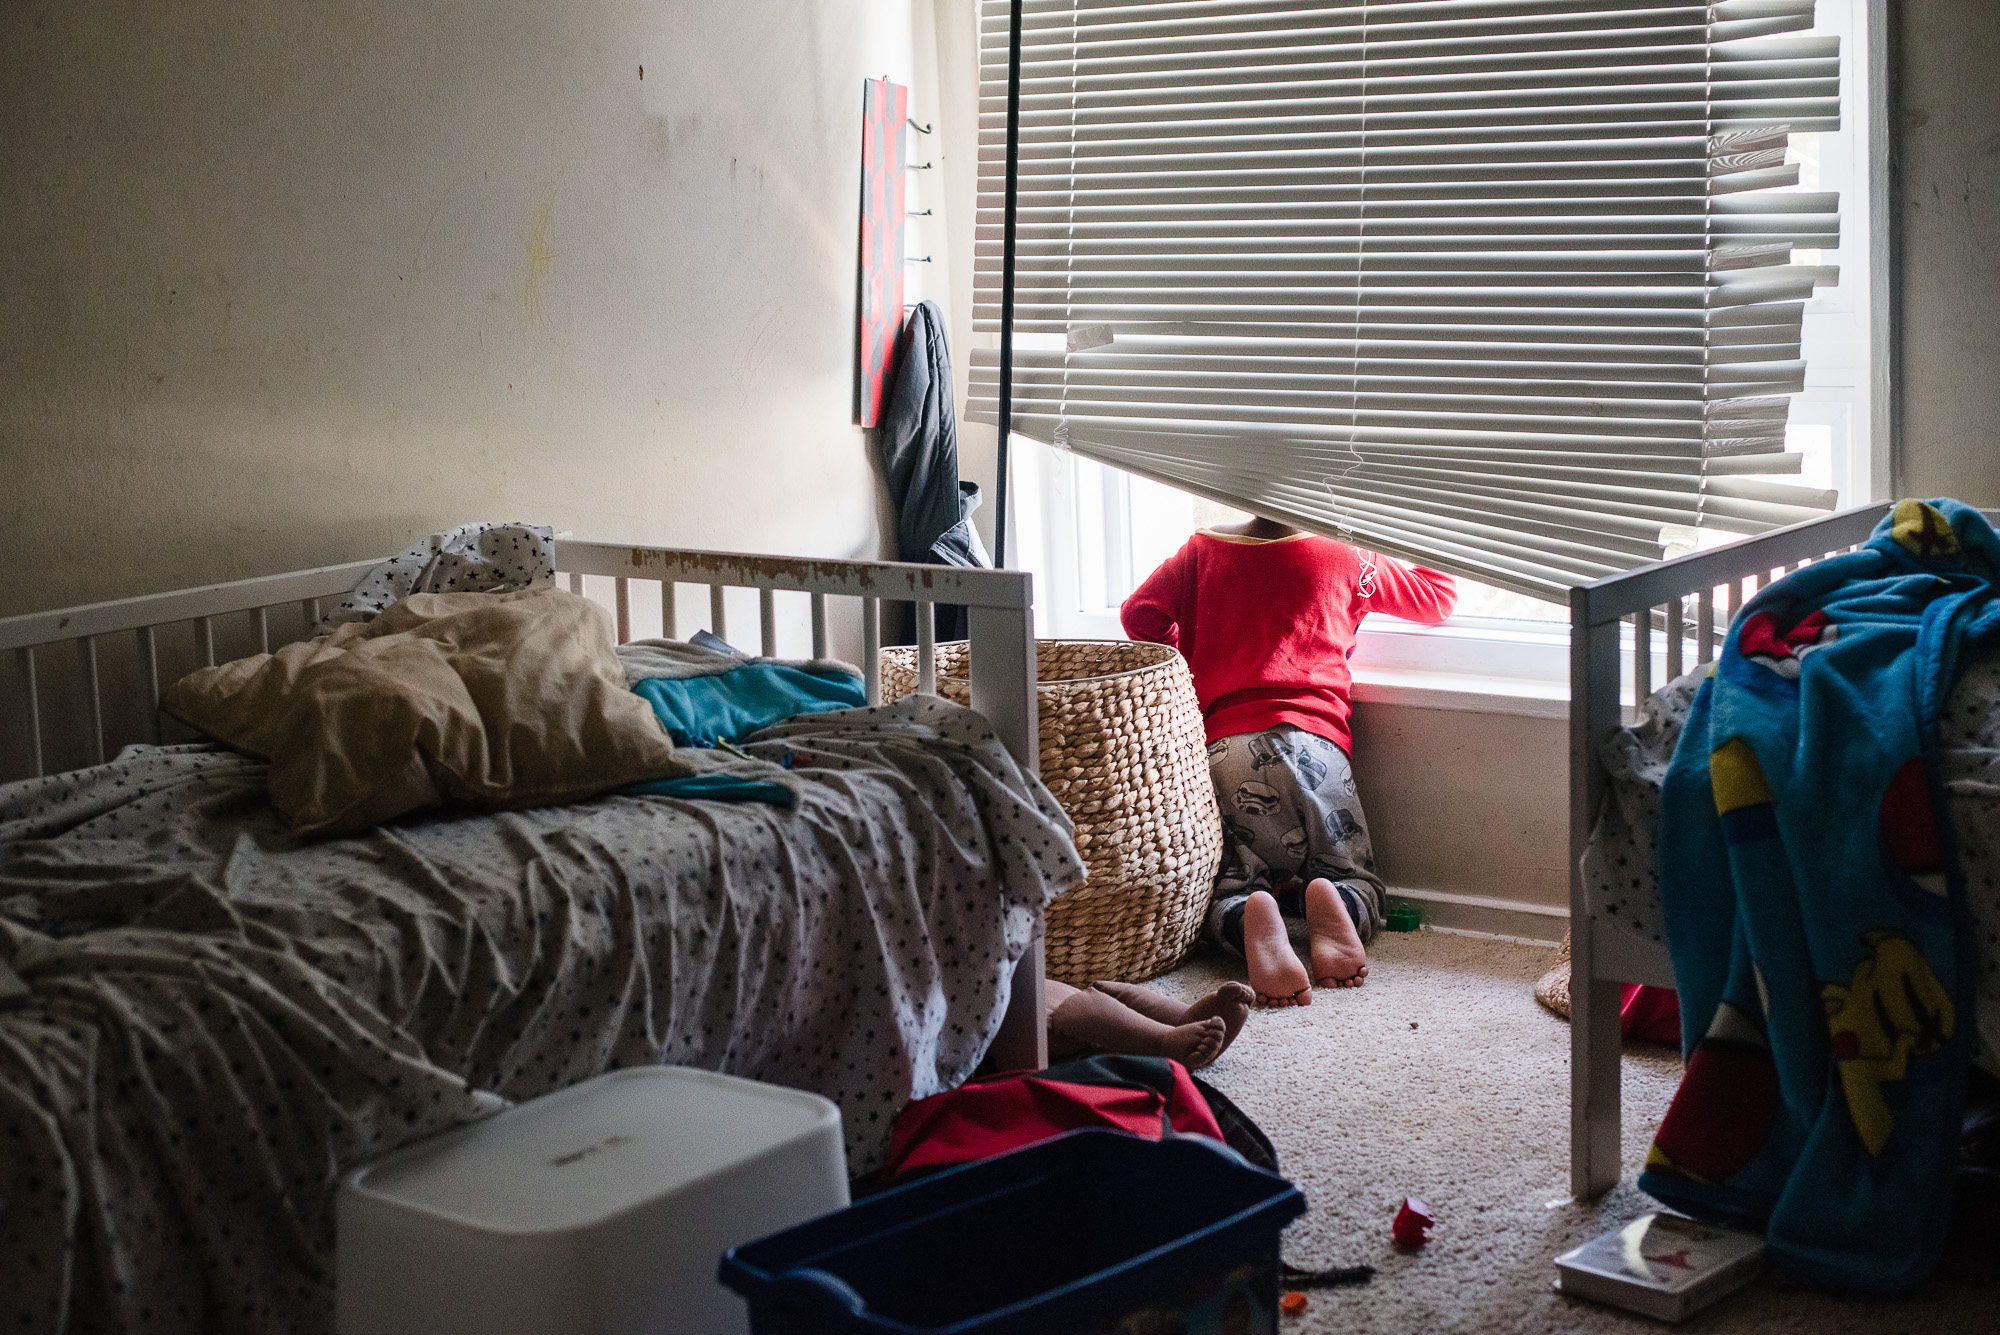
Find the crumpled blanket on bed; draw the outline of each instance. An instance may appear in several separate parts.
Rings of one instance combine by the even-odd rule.
[[[968,1076],[998,1028],[1012,972],[1047,900],[1083,877],[1065,818],[1036,777],[1023,774],[978,715],[931,697],[801,719],[766,730],[746,749],[767,761],[790,751],[796,809],[614,795],[571,806],[495,814],[441,813],[315,843],[290,836],[266,801],[263,763],[208,747],[140,748],[108,765],[0,788],[0,954],[25,987],[0,998],[0,1330],[330,1330],[332,1203],[340,1173],[408,1141],[621,1065],[680,1062],[819,1091],[842,1106],[851,1172],[877,1165],[894,1111]]]

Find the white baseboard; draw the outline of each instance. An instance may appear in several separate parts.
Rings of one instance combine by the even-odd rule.
[[[1416,888],[1391,886],[1387,891],[1391,899],[1405,899],[1418,905],[1425,927],[1453,934],[1501,939],[1537,945],[1558,945],[1568,927],[1569,915],[1565,907]]]

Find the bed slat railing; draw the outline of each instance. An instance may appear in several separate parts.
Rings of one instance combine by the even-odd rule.
[[[1025,625],[1030,614],[1031,588],[1028,575],[1018,572],[926,566],[894,562],[838,561],[645,548],[557,539],[556,565],[573,590],[583,592],[585,577],[612,579],[621,639],[631,638],[629,582],[648,579],[661,585],[662,624],[680,628],[669,616],[676,604],[675,586],[685,582],[709,587],[709,631],[728,639],[727,590],[746,587],[758,593],[760,651],[769,657],[779,654],[777,594],[794,592],[809,595],[812,655],[827,654],[827,598],[850,595],[860,602],[864,683],[869,703],[880,703],[880,619],[885,603],[910,602],[916,607],[919,691],[936,692],[934,605],[944,603],[1008,614]],[[989,662],[988,674],[1010,677],[1005,690],[1033,680],[1031,639],[1025,677],[1010,652]],[[1002,740],[1019,756],[1030,759],[1037,753],[1032,720],[1025,720],[1027,730],[1001,731]],[[984,694],[977,676],[982,656],[976,643],[972,652],[975,708]]]
[[[78,642],[82,664],[91,753],[96,764],[103,764],[106,759],[102,688],[96,637],[82,637]]]
[[[156,745],[162,743],[163,733],[160,716],[161,690],[156,628],[149,625],[140,627],[137,632],[140,657],[140,677],[146,690],[147,712],[150,729],[149,741]],[[316,624],[318,618],[314,617],[307,624]]]
[[[181,670],[217,663],[217,631],[226,629],[235,643],[268,651],[273,642],[270,609],[297,610],[302,628],[317,623],[321,599],[345,595],[378,561],[363,561],[0,619],[0,651],[16,649],[23,690],[17,706],[0,703],[0,738],[25,736],[25,768],[32,777],[49,772],[51,743],[68,763],[104,761],[130,742],[161,742],[164,734],[158,707],[161,690],[161,630],[185,624],[191,627],[192,661],[182,660]],[[78,665],[74,679],[59,673],[52,683],[43,676],[59,659],[36,651],[73,642]],[[115,698],[119,690],[142,692],[145,708],[113,714],[106,708],[108,683]],[[132,658],[112,660],[123,665],[108,673],[102,652],[129,633]],[[67,724],[52,731],[46,711],[54,701],[75,701],[61,716]],[[0,778],[25,777],[11,769]]]
[[[40,776],[47,772],[41,721],[40,698],[37,670],[37,657],[33,646],[24,646],[19,651],[20,667],[24,680],[24,701],[27,717],[32,774]]]

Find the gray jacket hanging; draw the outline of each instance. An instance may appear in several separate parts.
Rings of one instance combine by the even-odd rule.
[[[978,485],[959,479],[951,364],[942,314],[935,303],[927,300],[914,307],[899,335],[878,439],[884,473],[897,518],[897,551],[899,560],[986,568],[992,564],[969,517],[982,501]]]

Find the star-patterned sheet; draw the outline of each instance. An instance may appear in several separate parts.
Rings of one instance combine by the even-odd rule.
[[[331,1331],[333,1199],[342,1172],[411,1140],[612,1069],[642,1063],[682,1063],[818,1091],[842,1106],[850,1173],[876,1166],[898,1107],[964,1080],[998,1029],[1012,972],[1051,897],[1083,878],[1067,820],[1036,776],[1024,774],[978,715],[933,697],[799,719],[762,732],[746,749],[804,776],[797,808],[615,795],[572,806],[495,814],[436,812],[340,840],[298,841],[269,808],[262,763],[213,747],[134,748],[109,765],[0,787],[0,1128],[0,1329],[46,1331]]]
[[[1978,968],[1975,990],[1977,1037],[1973,1060],[2000,1076],[2000,648],[1972,648],[1940,714],[1938,743],[1949,818],[1963,875]],[[1655,846],[1661,787],[1675,746],[1706,667],[1670,682],[1641,705],[1637,721],[1614,734],[1599,750],[1609,779],[1609,795],[1586,847],[1581,864],[1596,924],[1664,950]]]

